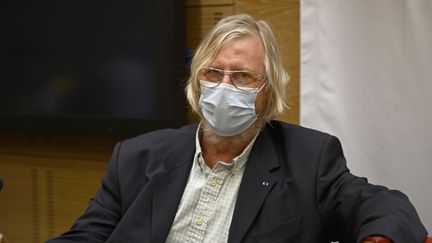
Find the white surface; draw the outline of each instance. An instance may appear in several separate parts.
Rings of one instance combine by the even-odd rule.
[[[384,0],[354,0],[350,1],[332,0],[301,0],[301,124],[310,127],[334,134],[341,139],[350,169],[355,174],[368,177],[370,182],[385,185],[393,189],[399,189],[409,196],[430,234],[432,230],[432,67],[432,1]]]

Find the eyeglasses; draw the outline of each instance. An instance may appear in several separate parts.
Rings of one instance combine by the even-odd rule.
[[[222,81],[225,75],[228,75],[230,78],[230,80],[235,87],[241,90],[244,90],[248,88],[258,88],[258,81],[265,79],[266,75],[255,75],[253,72],[245,70],[229,71],[222,70],[215,68],[207,67],[201,69],[198,74],[198,79],[210,82],[215,84],[215,86],[219,85]]]

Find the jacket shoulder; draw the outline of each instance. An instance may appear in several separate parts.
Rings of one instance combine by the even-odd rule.
[[[292,155],[304,156],[308,157],[312,156],[317,159],[326,145],[331,147],[335,151],[342,153],[342,146],[338,138],[330,134],[320,131],[279,121],[273,121],[268,124],[266,128],[270,135],[275,147],[277,147],[281,150]]]
[[[299,142],[305,140],[309,142],[314,141],[320,141],[328,139],[330,137],[335,137],[324,132],[309,128],[304,127],[299,125],[291,124],[280,121],[272,121],[266,125],[270,133],[274,134],[278,134],[278,135],[290,140],[293,139]]]
[[[145,170],[152,170],[161,166],[159,162],[163,160],[166,156],[174,151],[178,154],[178,150],[194,150],[195,146],[195,137],[197,125],[193,124],[194,125],[189,125],[176,129],[162,129],[143,134],[136,137],[125,140],[119,143],[116,147],[116,152],[114,155],[119,164],[119,170],[129,171],[132,168],[136,168],[138,167]]]
[[[142,134],[132,138],[127,139],[121,142],[123,146],[130,146],[134,147],[135,146],[144,147],[147,145],[153,147],[156,145],[161,145],[165,144],[167,146],[177,143],[182,140],[187,139],[194,139],[196,132],[197,128],[197,124],[190,124],[176,129],[170,128],[157,130]]]
[[[110,172],[118,181],[119,189],[122,193],[125,205],[129,205],[130,202],[145,185],[150,178],[162,172],[169,167],[171,168],[183,163],[192,162],[193,152],[195,149],[195,142],[194,142],[197,126],[195,125],[188,125],[178,129],[166,129],[158,130],[143,134],[136,137],[125,140],[117,144],[110,163]]]

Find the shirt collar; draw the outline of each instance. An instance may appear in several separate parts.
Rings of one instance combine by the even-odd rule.
[[[214,169],[218,169],[222,167],[226,168],[235,174],[236,173],[245,166],[246,163],[248,159],[254,143],[259,133],[258,131],[257,133],[253,138],[246,148],[245,148],[241,154],[234,158],[232,162],[219,161],[214,168]],[[198,163],[199,167],[200,167],[201,171],[206,171],[211,169],[206,165],[204,160],[202,156],[202,152],[199,139],[200,137],[200,132],[202,124],[202,122],[200,122],[197,129],[195,139],[196,148],[194,158],[194,163]]]

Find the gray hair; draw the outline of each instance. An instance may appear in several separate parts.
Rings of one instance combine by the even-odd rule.
[[[203,117],[198,103],[200,96],[200,84],[198,78],[198,72],[204,67],[208,66],[216,56],[223,45],[232,40],[238,38],[244,38],[253,35],[260,37],[264,48],[264,62],[267,80],[266,88],[269,92],[269,96],[263,112],[259,118],[270,120],[283,113],[285,106],[286,93],[285,89],[289,79],[289,75],[284,69],[279,49],[276,42],[276,39],[268,23],[262,20],[254,20],[250,15],[244,14],[239,14],[226,17],[220,20],[207,35],[198,47],[193,58],[191,65],[191,73],[185,89],[187,98],[193,111]]]

